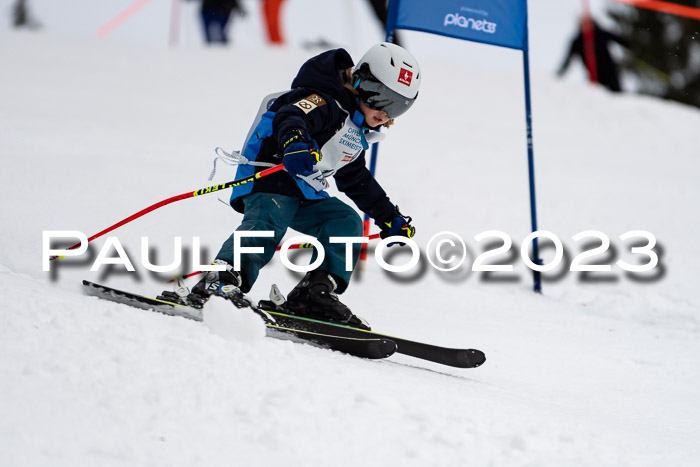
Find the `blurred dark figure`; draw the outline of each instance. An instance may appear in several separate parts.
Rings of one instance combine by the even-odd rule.
[[[376,16],[379,20],[386,31],[386,23],[388,14],[388,0],[369,0],[370,3],[374,11]],[[394,44],[401,45],[399,41],[398,35],[395,31],[393,42]]]
[[[568,68],[572,58],[576,55],[582,60],[591,78],[596,77],[598,82],[613,92],[621,92],[618,68],[609,51],[608,46],[609,42],[616,42],[621,45],[628,47],[627,41],[617,35],[603,29],[594,21],[585,19],[581,21],[581,27],[576,37],[572,40],[568,54],[558,71],[557,75],[562,76]],[[587,60],[585,46],[585,35],[592,33],[593,38],[594,62],[595,70],[592,69],[591,63]],[[592,30],[586,31],[587,24],[589,28],[592,26]]]
[[[280,12],[284,0],[264,0],[263,5],[263,15],[265,23],[268,40],[270,44],[278,44],[280,45],[284,43],[284,39],[280,27]]]
[[[34,20],[30,14],[28,3],[28,0],[16,0],[13,9],[13,26],[16,28],[26,27],[31,29],[35,29],[39,27],[39,23],[35,20]]]
[[[206,42],[209,44],[216,43],[227,44],[229,41],[227,33],[227,28],[231,15],[234,11],[244,17],[245,13],[238,0],[201,0],[201,16]]]

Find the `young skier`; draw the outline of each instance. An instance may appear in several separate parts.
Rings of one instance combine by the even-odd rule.
[[[308,273],[288,295],[285,310],[291,314],[368,328],[336,295],[346,291],[352,272],[346,270],[345,244],[329,242],[330,237],[362,237],[362,221],[354,209],[326,192],[328,178],[333,176],[338,189],[343,192],[363,211],[373,218],[385,236],[413,236],[415,232],[411,219],[402,215],[366,167],[365,154],[371,134],[408,110],[416,100],[421,79],[418,63],[405,49],[390,43],[381,43],[370,48],[355,67],[349,54],[343,49],[327,51],[305,62],[293,81],[290,91],[269,96],[264,101],[241,154],[248,160],[238,167],[237,177],[245,177],[281,162],[287,169],[234,188],[230,202],[235,210],[245,215],[237,231],[273,231],[274,237],[241,237],[241,247],[264,247],[264,254],[242,254],[240,272],[233,269],[233,235],[225,241],[213,264],[225,267],[225,271],[209,272],[183,301],[200,306],[213,294],[228,296],[248,292],[256,281],[259,272],[270,260],[288,228],[317,238],[325,249],[325,258],[318,268]],[[359,256],[360,244],[353,244],[353,268]]]

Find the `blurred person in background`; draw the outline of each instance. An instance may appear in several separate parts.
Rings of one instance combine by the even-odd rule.
[[[246,13],[241,6],[238,0],[201,0],[201,9],[200,11],[203,27],[206,42],[209,44],[217,43],[226,45],[229,41],[227,31],[228,26],[231,16],[234,11],[243,17]]]
[[[627,47],[627,41],[617,35],[605,30],[589,17],[581,18],[579,31],[571,42],[567,56],[557,72],[557,76],[562,76],[566,71],[573,57],[578,56],[582,61],[588,72],[591,81],[596,81],[613,92],[621,92],[618,67],[611,55],[608,47],[609,43],[614,42]],[[592,34],[593,52],[594,60],[591,64],[586,55],[586,38]]]
[[[18,28],[26,27],[30,29],[38,29],[40,25],[32,16],[30,13],[30,9],[28,5],[28,0],[16,0],[13,9],[13,27]]]

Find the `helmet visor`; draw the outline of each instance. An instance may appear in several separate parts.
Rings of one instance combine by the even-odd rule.
[[[403,114],[413,105],[415,98],[411,98],[405,97],[381,83],[374,80],[365,78],[361,80],[357,88],[361,99],[370,109],[387,112],[389,118],[395,118]]]

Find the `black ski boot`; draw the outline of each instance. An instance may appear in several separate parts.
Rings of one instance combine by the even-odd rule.
[[[211,265],[223,266],[227,267],[225,271],[210,271],[193,287],[191,292],[180,280],[176,283],[174,292],[166,291],[156,298],[198,308],[202,308],[211,295],[218,295],[233,301],[238,307],[248,306],[247,300],[241,291],[242,279],[240,272],[234,271],[232,266],[228,263],[222,260],[215,260]]]
[[[331,274],[324,271],[315,270],[306,274],[299,284],[289,293],[285,306],[286,311],[293,315],[321,320],[346,325],[363,329],[370,330],[369,325],[362,319],[353,314],[349,308],[340,301],[335,293],[338,284]]]

